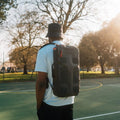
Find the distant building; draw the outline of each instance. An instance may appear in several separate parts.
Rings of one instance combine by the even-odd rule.
[[[92,66],[91,71],[97,72],[95,71],[101,71],[101,69],[100,65],[97,65],[93,67]]]
[[[0,65],[0,72],[16,72],[17,70],[17,68],[15,64],[8,61],[3,63],[5,64],[3,65],[4,64]]]

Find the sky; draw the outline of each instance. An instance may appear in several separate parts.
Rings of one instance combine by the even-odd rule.
[[[71,39],[74,39],[74,43],[70,42],[72,43],[70,44],[76,44],[78,45],[83,34],[84,34],[91,31],[96,31],[100,29],[103,23],[104,22],[108,22],[120,13],[120,7],[119,9],[120,4],[120,0],[102,0],[103,1],[102,6],[100,3],[100,7],[98,3],[97,6],[98,10],[97,8],[96,20],[90,21],[83,21],[79,23],[81,24],[77,25],[76,31],[75,29],[72,33],[66,33],[65,37],[66,37],[71,41]],[[9,58],[8,59],[8,54],[11,50],[11,47],[9,43],[9,36],[7,32],[6,33],[2,27],[0,27],[0,65],[3,61],[3,52],[4,54],[4,59],[6,62]],[[98,1],[100,0],[95,0]]]

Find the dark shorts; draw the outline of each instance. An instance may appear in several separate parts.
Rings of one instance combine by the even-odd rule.
[[[43,102],[40,108],[37,112],[37,113],[39,120],[73,120],[73,105],[59,106],[61,107],[52,106],[48,105]]]

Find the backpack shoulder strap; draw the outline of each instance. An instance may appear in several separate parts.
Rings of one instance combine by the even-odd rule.
[[[48,43],[44,45],[39,49],[39,50],[46,46],[51,45],[58,45],[55,43]],[[53,86],[49,80],[47,76],[47,89],[48,87],[48,81],[50,85],[53,90]]]
[[[56,45],[56,43],[48,43],[44,45],[39,49],[39,50],[46,46],[51,45]]]

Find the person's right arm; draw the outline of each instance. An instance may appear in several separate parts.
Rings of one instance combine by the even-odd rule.
[[[47,80],[46,82],[47,74],[48,73],[42,72],[38,72],[38,74],[36,84],[36,95],[37,107],[37,111],[39,109],[43,100],[45,92],[46,86],[46,84]]]

